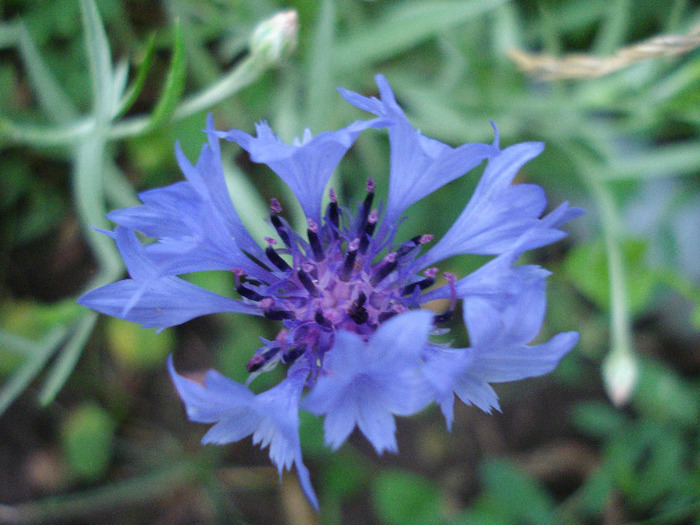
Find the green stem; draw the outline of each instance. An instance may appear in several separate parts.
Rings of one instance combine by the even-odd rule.
[[[631,315],[628,306],[627,280],[622,253],[618,237],[620,230],[620,223],[612,194],[597,174],[603,167],[596,168],[597,162],[575,147],[571,147],[567,150],[580,171],[583,182],[587,185],[600,214],[602,231],[606,252],[610,291],[611,339],[611,347],[603,365],[603,375],[607,391],[613,401],[618,405],[623,404],[629,399],[635,384],[637,375],[632,339]]]

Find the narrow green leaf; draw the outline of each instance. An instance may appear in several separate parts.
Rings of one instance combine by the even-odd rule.
[[[17,45],[19,41],[20,35],[20,26],[15,23],[0,23],[0,49],[8,48]]]
[[[94,327],[97,317],[97,313],[93,311],[89,311],[78,321],[73,333],[70,338],[62,348],[59,355],[56,360],[52,365],[47,377],[40,391],[39,400],[42,405],[47,405],[52,402],[73,371],[84,346]]]
[[[102,22],[94,0],[81,0],[82,16],[85,33],[85,44],[88,57],[88,64],[91,75],[93,87],[93,106],[95,116],[102,122],[106,122],[113,113],[114,99],[113,95],[114,81],[110,48]]]
[[[332,50],[332,59],[330,63],[340,70],[354,70],[358,68],[367,67],[378,61],[390,58],[447,29],[463,23],[487,12],[502,4],[506,0],[486,0],[435,1],[415,2],[402,5],[389,11],[382,19],[372,25],[364,25],[350,33],[348,37],[337,42],[337,46]]]
[[[137,70],[136,77],[123,96],[120,100],[116,116],[118,117],[126,113],[137,99],[143,88],[148,74],[153,64],[156,47],[155,45],[156,41],[155,34],[153,34],[147,43],[144,56]]]
[[[26,356],[30,356],[34,354],[37,348],[37,343],[3,328],[0,328],[0,346],[4,350],[20,355]]]
[[[77,111],[73,103],[59,85],[39,54],[33,40],[23,24],[19,24],[18,28],[19,36],[19,46],[20,54],[24,62],[39,103],[47,116],[57,123],[65,123],[77,117]]]
[[[62,328],[57,328],[49,333],[43,340],[36,343],[34,351],[27,358],[17,371],[5,382],[0,392],[0,415],[2,415],[9,406],[28,386],[31,382],[42,369],[46,363],[55,353],[66,334],[66,330]]]
[[[186,64],[184,48],[181,25],[178,20],[175,26],[174,34],[173,55],[170,63],[170,67],[161,96],[155,108],[152,113],[149,124],[149,129],[155,129],[168,120],[173,114],[184,89],[186,68]]]
[[[128,82],[128,76],[129,68],[128,61],[122,59],[114,66],[114,79],[113,94],[115,99],[111,105],[118,110]]]
[[[696,141],[690,141],[686,143],[677,143],[665,146],[656,146],[651,150],[637,152],[632,156],[614,158],[608,169],[604,170],[601,177],[607,180],[619,180],[628,179],[637,180],[657,178],[666,178],[679,175],[697,175],[697,169],[700,164],[700,144]]]
[[[608,4],[605,18],[601,28],[596,36],[596,40],[593,51],[597,54],[602,55],[610,55],[614,53],[616,49],[623,45],[626,33],[630,24],[630,14],[632,3],[627,0],[613,0]]]

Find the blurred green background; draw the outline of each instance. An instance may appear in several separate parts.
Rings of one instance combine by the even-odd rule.
[[[700,140],[700,62],[698,58],[700,7],[692,1],[574,0],[331,0],[284,2],[261,0],[52,0],[4,0],[0,12],[0,523],[74,523],[505,524],[700,524]],[[163,366],[172,351],[193,370],[215,366],[239,381],[260,337],[274,334],[273,323],[229,315],[211,316],[159,334],[122,321],[100,317],[74,303],[82,292],[122,277],[124,269],[111,241],[90,226],[110,228],[104,212],[137,203],[136,192],[182,180],[172,153],[176,139],[193,161],[200,150],[206,113],[213,112],[218,129],[239,128],[252,133],[254,123],[265,118],[286,141],[310,128],[315,134],[369,116],[343,102],[335,86],[374,95],[374,74],[385,74],[414,125],[427,135],[451,144],[492,140],[491,119],[498,125],[503,146],[526,140],[546,141],[545,153],[527,165],[517,180],[537,182],[546,188],[552,207],[567,199],[588,213],[568,226],[569,238],[529,257],[552,271],[545,338],[558,331],[579,330],[582,341],[550,376],[497,387],[503,412],[489,415],[458,403],[453,431],[448,433],[436,408],[398,422],[400,454],[378,457],[359,435],[333,454],[323,447],[320,423],[313,418],[303,420],[304,453],[323,507],[319,516],[311,513],[292,473],[280,483],[266,455],[246,441],[222,447],[199,446],[205,426],[188,423]],[[267,234],[264,218],[269,197],[279,197],[292,223],[301,216],[287,192],[272,174],[227,145],[224,160],[234,203],[257,238]],[[342,163],[333,183],[347,203],[362,196],[366,177],[373,176],[385,197],[389,150],[384,132],[366,132]],[[478,178],[478,170],[412,207],[402,232],[441,234],[463,208]],[[555,80],[515,65],[512,50],[563,58],[572,53],[587,54],[589,72]],[[282,9],[298,11],[298,45],[276,51],[255,28]],[[206,274],[190,278],[216,292],[231,294],[230,275]],[[484,260],[463,258],[441,265],[462,277]],[[678,38],[652,42],[664,57],[650,59],[637,44],[662,34]],[[595,61],[610,57],[623,58],[614,71],[600,75]],[[566,77],[572,62],[549,62],[549,76]],[[455,345],[465,337],[455,324]]]

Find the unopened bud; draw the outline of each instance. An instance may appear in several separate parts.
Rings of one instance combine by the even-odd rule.
[[[252,55],[261,55],[269,63],[278,63],[291,54],[297,44],[298,22],[298,17],[297,12],[293,10],[289,10],[277,14],[259,24],[253,33],[250,39],[250,47]]]
[[[638,377],[638,365],[634,357],[626,352],[619,352],[612,351],[606,358],[603,364],[603,375],[605,387],[609,397],[616,406],[623,406],[628,402],[635,388]]]

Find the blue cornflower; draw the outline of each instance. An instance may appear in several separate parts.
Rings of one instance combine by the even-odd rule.
[[[160,330],[215,311],[259,315],[280,323],[279,333],[256,350],[247,365],[250,379],[281,364],[287,366],[287,377],[272,389],[256,395],[247,387],[210,370],[201,384],[179,375],[169,360],[172,378],[192,421],[214,423],[202,441],[221,444],[252,436],[255,443],[270,447],[270,457],[281,472],[295,464],[304,491],[315,508],[319,506],[302,459],[298,431],[300,408],[324,417],[325,442],[335,450],[357,426],[378,451],[397,451],[394,416],[414,414],[433,401],[439,405],[450,427],[455,396],[488,412],[499,405],[491,384],[548,373],[577,342],[577,332],[562,333],[541,344],[530,346],[544,322],[546,270],[534,265],[515,265],[524,251],[551,243],[565,236],[559,227],[583,212],[565,203],[543,217],[547,199],[539,185],[511,183],[519,168],[542,151],[541,143],[521,143],[501,150],[497,134],[493,144],[470,143],[454,148],[423,135],[411,126],[383,76],[377,76],[380,99],[340,90],[346,101],[377,116],[373,119],[355,122],[344,128],[314,136],[308,131],[291,145],[281,141],[264,121],[256,126],[256,137],[239,130],[215,131],[211,115],[207,122],[207,139],[196,165],[192,165],[178,147],[175,154],[187,180],[140,194],[142,205],[107,214],[118,225],[112,235],[127,267],[130,278],[90,291],[79,302],[101,312]],[[218,140],[238,142],[254,162],[265,163],[291,188],[307,218],[307,230],[301,234],[293,230],[282,216],[282,206],[273,198],[269,218],[272,235],[261,248],[247,231],[227,194]],[[322,202],[331,173],[359,135],[368,128],[388,128],[391,158],[388,198],[384,207],[374,204],[375,182],[368,178],[365,195],[354,211],[340,205],[332,188],[325,211]],[[407,207],[485,161],[485,171],[465,209],[443,237],[426,250],[433,237],[426,232],[407,239],[396,239],[397,229]],[[176,277],[181,273],[220,269],[234,274],[237,298],[222,297]],[[463,253],[495,256],[478,270],[461,278],[445,272],[445,284],[436,285],[437,262]],[[452,316],[459,299],[470,340],[469,348],[451,348],[430,340]],[[433,299],[449,299],[449,310],[439,315],[421,307]],[[136,230],[158,241],[145,246],[137,239]]]

